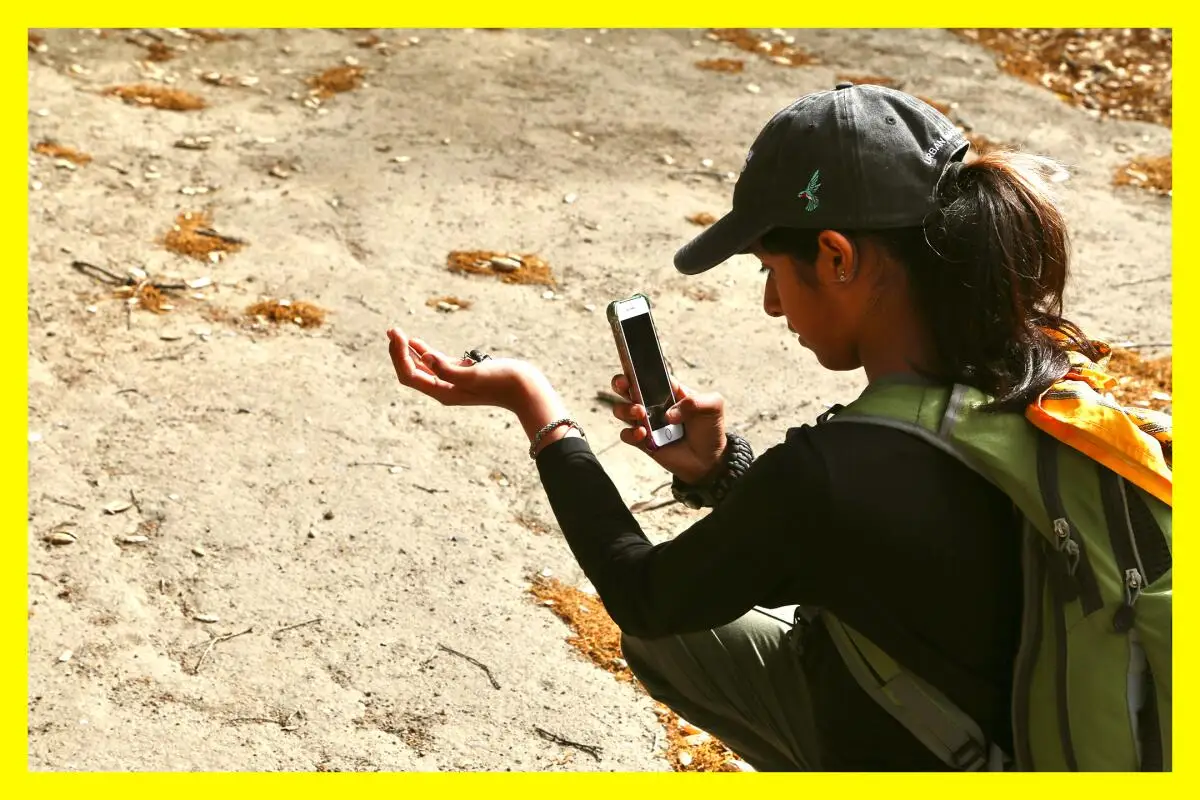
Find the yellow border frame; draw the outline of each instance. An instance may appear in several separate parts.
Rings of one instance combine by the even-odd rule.
[[[1175,696],[1175,774],[1159,777],[1019,775],[985,776],[781,775],[713,776],[688,775],[516,774],[398,775],[242,774],[136,775],[29,773],[27,766],[27,599],[25,595],[28,536],[17,536],[18,512],[28,504],[27,463],[4,459],[3,505],[15,526],[2,545],[10,554],[2,560],[9,578],[3,581],[5,639],[18,645],[23,657],[7,659],[5,670],[10,676],[3,731],[5,772],[16,779],[16,797],[49,797],[51,792],[184,796],[207,797],[217,793],[298,795],[370,790],[504,795],[552,790],[615,797],[685,790],[689,797],[720,797],[733,790],[732,781],[751,781],[738,791],[835,794],[927,795],[930,791],[1010,798],[1014,791],[1106,795],[1165,790],[1169,784],[1148,785],[1145,780],[1166,781],[1180,793],[1191,765],[1192,692],[1184,680]],[[203,13],[164,14],[164,5],[139,1],[110,6],[69,2],[40,8],[35,16],[21,5],[16,12],[21,18],[38,17],[21,27],[5,28],[0,54],[15,61],[25,53],[28,27],[145,27],[149,19],[176,26],[211,27],[317,26],[376,27],[387,21],[402,27],[681,27],[752,27],[839,26],[849,19],[868,20],[876,27],[915,27],[917,15],[940,27],[979,26],[979,17],[1036,20],[1040,26],[1095,24],[1141,15],[1112,3],[1094,3],[1070,9],[1026,2],[980,11],[933,14],[933,7],[901,7],[894,3],[763,4],[753,9],[710,2],[609,2],[599,14],[591,7],[568,3],[468,4],[441,7],[365,4],[331,13],[329,7],[297,3],[275,6],[213,0],[202,7]],[[2,106],[11,123],[4,125],[4,177],[15,193],[4,196],[20,208],[11,219],[18,229],[8,242],[24,241],[24,252],[0,272],[0,300],[7,308],[0,316],[0,337],[5,391],[0,391],[8,453],[27,453],[27,311],[17,301],[28,296],[28,57],[21,68],[0,70],[10,89],[4,96],[22,99]],[[1186,143],[1197,108],[1191,101],[1194,53],[1188,48],[1186,28],[1175,52],[1176,134],[1185,142],[1173,159],[1182,191],[1173,197],[1176,209],[1192,202],[1186,188],[1192,162]],[[1174,338],[1182,343],[1176,362],[1174,410],[1179,433],[1187,440],[1192,418],[1190,355],[1197,319],[1183,314],[1176,319]],[[1181,507],[1184,531],[1192,513],[1186,484],[1191,451],[1186,444],[1175,457],[1186,480]],[[1159,3],[1139,26],[1169,27],[1176,10]],[[1191,268],[1176,271],[1173,290],[1186,300],[1198,281]],[[1174,262],[1190,266],[1196,251],[1189,236],[1176,236]],[[1181,616],[1179,662],[1190,661],[1190,614]]]

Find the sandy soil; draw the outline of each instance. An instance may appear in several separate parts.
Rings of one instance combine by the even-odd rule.
[[[1059,157],[1074,168],[1066,200],[1078,256],[1069,313],[1097,336],[1170,345],[1171,200],[1110,185],[1114,170],[1135,155],[1170,152],[1169,128],[1099,120],[995,69],[991,54],[944,31],[792,31],[823,64],[790,69],[705,39],[702,31],[378,31],[388,49],[356,47],[359,32],[251,31],[246,39],[206,43],[164,35],[177,58],[139,65],[147,52],[118,34],[51,30],[29,64],[30,144],[50,138],[94,157],[74,170],[31,151],[29,302],[29,768],[42,770],[668,770],[650,700],[579,657],[564,641],[567,628],[527,594],[530,576],[544,570],[571,583],[583,580],[557,532],[519,429],[499,412],[444,409],[396,387],[383,330],[396,323],[453,353],[473,346],[537,362],[561,389],[629,503],[646,499],[665,478],[647,458],[617,443],[618,426],[595,396],[617,367],[603,305],[638,290],[650,294],[679,378],[726,394],[734,422],[760,450],[861,386],[859,374],[828,374],[760,309],[761,278],[747,261],[689,280],[672,269],[672,252],[698,230],[685,216],[724,211],[748,144],[773,111],[848,72],[894,76],[911,92],[958,103],[957,112],[985,136]],[[559,280],[555,290],[447,272],[447,253],[475,248],[541,255]],[[132,310],[107,287],[70,266],[76,260],[169,283],[211,277],[214,285],[172,294],[168,313]],[[158,243],[180,212],[211,209],[214,230],[249,243],[218,263],[182,258]],[[209,101],[204,111],[176,112],[137,107],[100,93],[107,86],[166,80]],[[252,325],[235,317],[265,297],[312,301],[330,312],[322,327]],[[366,85],[309,107],[304,79],[350,58],[366,69]],[[693,514],[675,505],[643,514],[648,533],[661,538],[686,527]],[[745,56],[741,75],[698,70],[696,60]],[[602,748],[599,758],[545,740],[535,728]],[[444,314],[425,301],[450,294],[473,302],[471,308]],[[200,78],[210,70],[258,83],[219,87]],[[185,136],[212,136],[204,151],[174,147]],[[71,529],[73,544],[49,545],[44,536]]]

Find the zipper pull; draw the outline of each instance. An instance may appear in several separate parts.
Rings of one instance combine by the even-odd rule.
[[[1080,550],[1077,542],[1070,536],[1070,524],[1066,518],[1058,518],[1053,521],[1053,527],[1056,538],[1055,548],[1066,556],[1068,575],[1074,578],[1080,559]]]
[[[1117,632],[1124,633],[1128,631],[1133,627],[1135,615],[1134,606],[1139,598],[1144,587],[1144,579],[1138,569],[1133,568],[1125,570],[1125,600],[1123,605],[1116,610],[1113,621],[1114,628]]]

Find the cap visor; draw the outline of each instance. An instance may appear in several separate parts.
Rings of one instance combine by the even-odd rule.
[[[753,218],[740,213],[735,208],[676,252],[674,259],[675,268],[683,274],[694,275],[707,271],[735,255],[743,253],[773,226],[760,218]]]

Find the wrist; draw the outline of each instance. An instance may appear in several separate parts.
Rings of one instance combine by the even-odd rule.
[[[524,431],[531,442],[539,431],[547,424],[557,419],[567,417],[566,407],[561,398],[545,378],[539,374],[528,376],[522,380],[515,401],[510,409],[517,417]],[[545,443],[551,434],[542,438]]]
[[[690,485],[703,486],[711,484],[725,470],[727,466],[725,462],[726,452],[728,445],[728,437],[722,436],[720,441],[720,445],[715,457],[712,465],[705,473],[694,479],[680,478]]]

